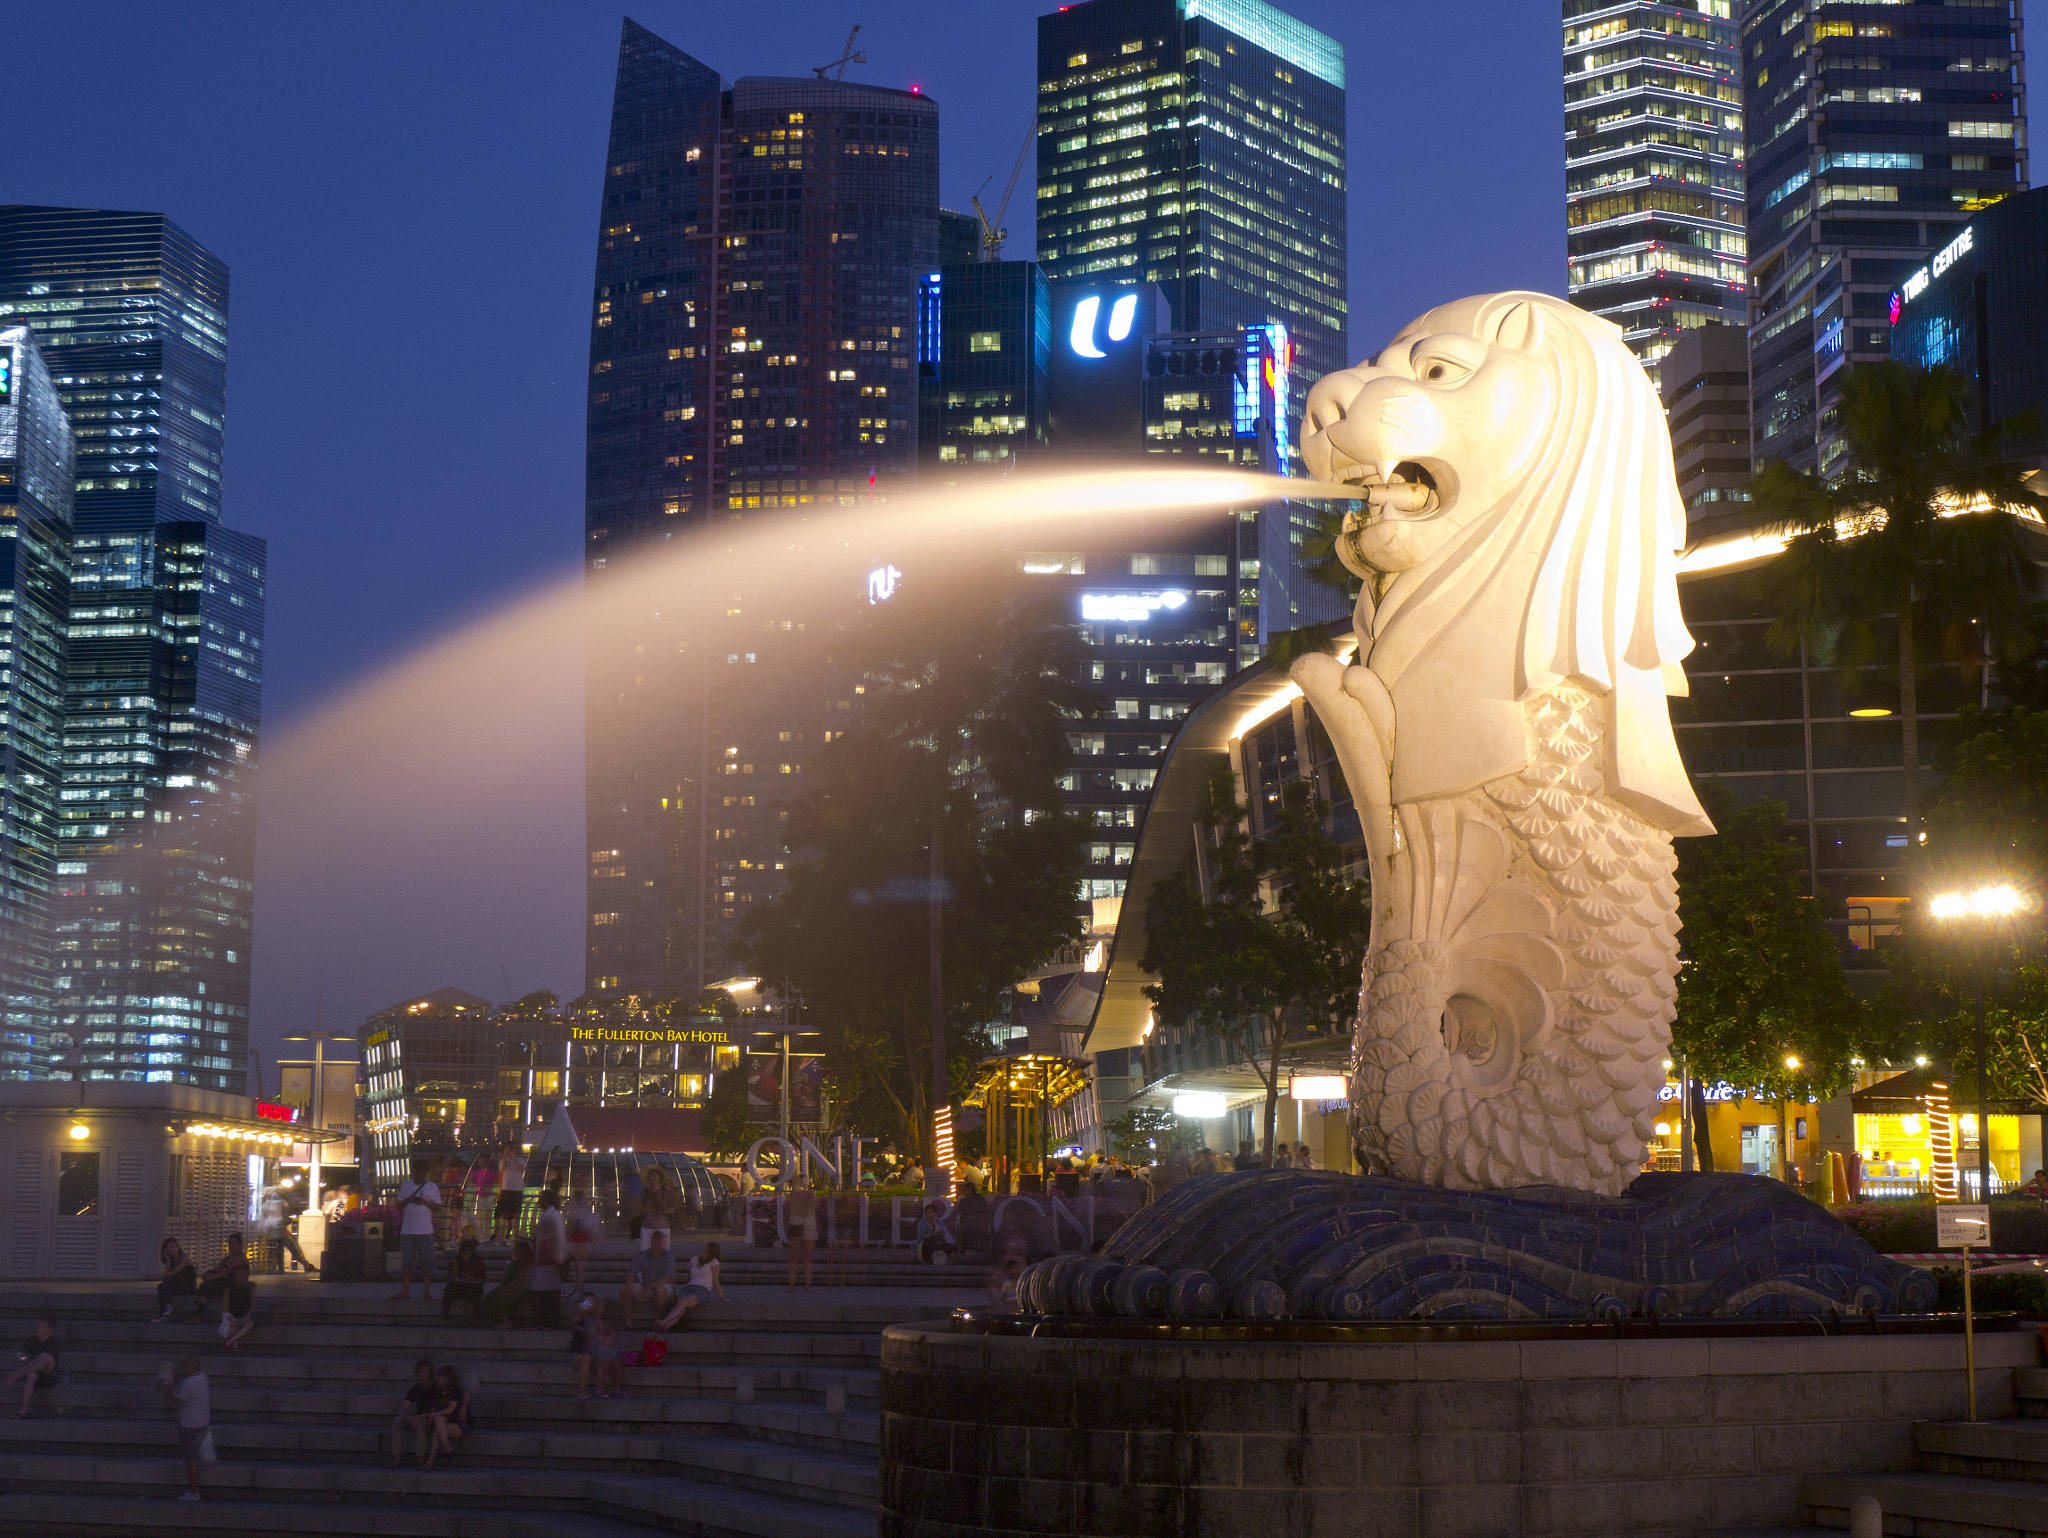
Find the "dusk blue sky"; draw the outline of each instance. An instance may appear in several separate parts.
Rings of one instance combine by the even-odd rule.
[[[8,70],[0,201],[164,210],[232,268],[225,518],[271,543],[265,724],[273,732],[307,716],[352,679],[577,567],[582,532],[583,396],[597,205],[622,10],[598,3],[308,4],[14,0],[0,29]],[[1505,287],[1563,291],[1563,176],[1558,13],[1544,0],[1468,0],[1457,6],[1296,0],[1284,7],[1341,40],[1349,58],[1351,352],[1361,356],[1433,302]],[[319,873],[272,859],[296,820],[320,814],[282,791],[263,806],[253,1039],[269,1058],[276,1035],[309,1022],[316,978],[325,977],[328,1025],[351,1027],[370,1009],[445,983],[500,997],[505,985],[579,991],[582,922],[581,787],[565,772],[517,828],[522,882],[481,881],[463,904],[394,882],[375,928],[357,929],[311,900]],[[1005,181],[1032,110],[1037,4],[951,3],[700,5],[648,0],[629,14],[727,76],[797,74],[837,57],[855,20],[870,62],[848,78],[921,88],[941,106],[943,201],[962,209],[987,177]],[[1031,167],[1009,212],[1010,257],[1032,253]],[[536,711],[535,731],[574,737],[573,705]]]

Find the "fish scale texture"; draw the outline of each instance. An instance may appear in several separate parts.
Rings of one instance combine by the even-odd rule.
[[[1675,860],[1669,836],[1605,793],[1604,702],[1568,683],[1543,692],[1524,705],[1532,758],[1524,770],[1459,799],[1401,809],[1416,888],[1409,924],[1373,947],[1351,1079],[1354,1136],[1361,1164],[1370,1172],[1463,1190],[1559,1182],[1616,1195],[1640,1170],[1663,1083],[1678,960]]]

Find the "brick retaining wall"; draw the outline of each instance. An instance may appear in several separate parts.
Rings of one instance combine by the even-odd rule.
[[[1966,1393],[1961,1336],[1930,1335],[1304,1345],[1217,1341],[1145,1342],[988,1336],[903,1324],[885,1331],[882,1373],[881,1538],[979,1538],[983,1535],[1064,1534],[1099,1538],[1399,1538],[1563,1534],[1664,1538],[1797,1520],[1800,1475],[1911,1468],[1913,1422],[1964,1416]],[[1978,1335],[1979,1413],[1988,1418],[2015,1414],[2011,1368],[2040,1362],[2032,1329]]]

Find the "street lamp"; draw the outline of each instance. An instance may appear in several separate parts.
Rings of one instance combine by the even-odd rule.
[[[1988,926],[2014,917],[2028,905],[2023,895],[2009,884],[1983,886],[1971,891],[1948,891],[1932,897],[1929,910],[1935,919],[1953,923],[1971,923]],[[1990,1172],[1986,1079],[1986,976],[1990,946],[1980,943],[1975,955],[1975,1041],[1977,1065],[1977,1128],[1979,1144],[1979,1201],[1988,1201]]]

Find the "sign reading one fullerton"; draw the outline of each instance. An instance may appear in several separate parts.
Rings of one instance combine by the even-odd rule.
[[[732,1045],[728,1031],[678,1028],[623,1029],[571,1027],[570,1040],[621,1043],[671,1043]]]

